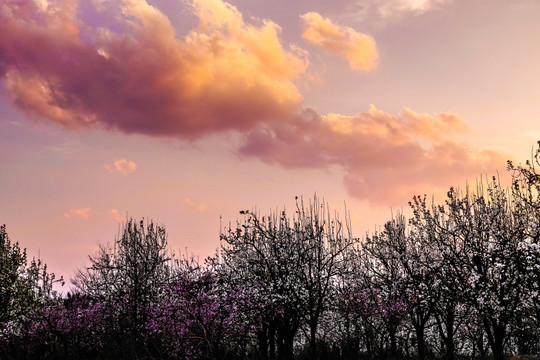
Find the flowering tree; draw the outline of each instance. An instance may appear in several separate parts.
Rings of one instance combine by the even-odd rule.
[[[412,229],[407,234],[405,218],[401,215],[397,217],[386,223],[383,231],[368,238],[367,244],[364,248],[375,263],[376,267],[372,267],[374,276],[380,281],[379,289],[388,294],[396,293],[390,296],[388,305],[389,309],[398,304],[404,307],[408,315],[408,319],[413,326],[417,350],[418,359],[425,359],[426,349],[425,333],[428,322],[434,314],[435,308],[440,299],[440,294],[437,290],[438,281],[437,276],[438,271],[437,264],[430,247],[425,245],[427,240],[423,233]],[[394,356],[397,349],[392,345]],[[389,328],[394,332],[398,328]]]
[[[302,309],[305,295],[301,288],[297,271],[300,267],[297,244],[290,222],[283,211],[279,216],[274,214],[260,219],[256,213],[242,212],[248,216],[247,221],[235,229],[230,228],[222,237],[224,244],[222,251],[222,256],[224,264],[240,271],[243,277],[243,282],[259,288],[264,299],[269,300],[264,306],[262,315],[268,316],[263,319],[263,326],[269,329],[264,339],[260,333],[259,350],[269,350],[272,356],[277,343],[278,357],[284,359],[293,359],[293,353],[294,339],[300,327],[303,316]]]
[[[524,221],[523,238],[519,246],[525,274],[521,279],[526,283],[524,301],[518,321],[514,326],[514,331],[517,336],[517,345],[521,352],[540,351],[537,340],[540,336],[540,280],[540,175],[537,171],[537,167],[540,166],[540,140],[532,158],[524,166],[520,165],[515,166],[510,160],[507,166],[513,177],[512,188],[512,195],[514,202],[514,215]]]
[[[263,308],[272,310],[266,313],[262,329],[269,328],[265,339],[261,336],[259,340],[260,349],[266,352],[268,342],[269,355],[273,358],[274,332],[277,337],[278,357],[292,360],[295,336],[305,323],[308,329],[308,340],[311,358],[317,358],[317,333],[321,317],[328,308],[331,291],[337,279],[347,268],[348,252],[355,240],[351,237],[348,223],[343,224],[337,217],[331,218],[326,204],[316,198],[307,207],[298,198],[296,214],[292,219],[287,217],[285,211],[261,217],[253,212],[241,212],[248,217],[245,223],[237,225],[236,229],[229,228],[222,236],[224,244],[222,251],[223,263],[234,268],[242,269],[243,281],[259,289],[268,303]]]
[[[6,231],[5,225],[0,226],[0,326],[6,326],[6,323],[19,317],[25,311],[24,306],[33,298],[27,299],[27,296],[31,293],[25,278],[27,261],[25,250],[21,250],[18,243],[12,243]]]
[[[154,338],[159,341],[169,356],[182,359],[218,359],[230,353],[240,354],[245,353],[242,340],[246,338],[250,329],[241,309],[243,303],[250,300],[244,298],[246,294],[242,290],[229,287],[211,267],[204,267],[193,261],[182,261],[181,265],[176,267],[171,280],[163,289],[163,296],[152,310],[149,328]]]
[[[34,259],[28,263],[25,249],[21,249],[17,242],[12,243],[6,231],[6,227],[3,224],[0,228],[0,349],[9,342],[15,342],[19,339],[20,352],[28,354],[28,339],[31,334],[31,323],[42,317],[44,307],[49,300],[54,298],[58,295],[52,286],[56,283],[63,283],[63,278],[56,279],[56,274],[47,272],[47,266],[40,258]]]
[[[233,309],[232,316],[232,326],[229,330],[228,342],[229,348],[236,348],[235,353],[247,356],[255,354],[261,358],[276,358],[276,326],[275,322],[278,296],[272,294],[270,290],[254,276],[250,273],[249,262],[238,262],[231,264],[214,257],[209,259],[212,268],[219,278],[220,284],[227,296],[227,301]]]
[[[300,199],[291,218],[284,211],[262,216],[255,212],[243,211],[245,219],[221,233],[221,251],[202,265],[192,259],[171,259],[167,253],[164,227],[129,220],[112,246],[100,246],[98,253],[90,257],[91,265],[75,274],[75,291],[62,297],[52,289],[57,280],[40,258],[27,262],[26,251],[10,241],[4,226],[0,227],[0,355],[15,358],[150,358],[196,360],[247,359],[386,359],[487,357],[499,360],[510,354],[540,353],[540,176],[536,170],[540,163],[540,145],[531,161],[523,165],[507,164],[513,176],[513,186],[505,190],[494,178],[486,182],[479,181],[474,192],[468,188],[463,192],[451,188],[444,203],[427,205],[426,197],[414,197],[410,204],[413,216],[408,221],[399,213],[361,244],[351,236],[348,216],[342,223],[337,214],[331,216],[328,205],[314,197],[307,205]]]
[[[149,321],[149,313],[151,305],[158,299],[163,284],[167,282],[169,272],[167,250],[167,237],[164,227],[156,226],[151,222],[145,226],[144,221],[135,222],[131,218],[124,226],[122,233],[115,241],[113,247],[100,246],[98,254],[94,257],[90,256],[91,266],[77,273],[74,282],[80,292],[100,301],[115,310],[116,321],[116,326],[112,326],[111,341],[121,340],[120,350],[135,358],[147,348],[147,325]]]
[[[413,216],[409,221],[414,230],[415,237],[423,247],[430,250],[426,251],[427,259],[424,264],[433,278],[431,285],[431,292],[438,294],[433,310],[438,334],[444,345],[445,359],[455,359],[455,337],[466,318],[470,316],[470,305],[464,300],[464,296],[470,276],[469,268],[463,265],[462,261],[467,255],[463,240],[459,235],[459,225],[456,221],[462,218],[448,215],[449,211],[442,205],[427,205],[425,196],[421,197],[415,196],[410,204],[413,211]],[[448,196],[452,196],[453,189]],[[454,204],[449,208],[455,208]]]
[[[389,356],[394,359],[401,357],[402,351],[398,345],[398,332],[404,323],[409,305],[409,300],[406,294],[407,284],[407,275],[402,266],[395,248],[389,244],[395,240],[393,235],[397,226],[403,226],[400,222],[394,220],[387,223],[383,232],[367,237],[362,246],[362,251],[359,276],[361,280],[360,287],[366,301],[363,311],[368,332],[366,334],[366,346],[368,353],[372,353],[382,358]],[[376,323],[383,323],[384,335],[377,344],[377,333],[371,330]]]
[[[109,307],[105,304],[90,297],[79,293],[69,293],[63,298],[50,299],[44,308],[42,316],[32,323],[28,344],[32,354],[60,358],[94,358],[102,354],[109,353],[116,356],[115,350],[108,345],[111,324],[109,320],[113,318],[118,309]]]
[[[518,247],[525,235],[526,221],[516,214],[512,197],[493,179],[484,191],[481,181],[475,194],[466,191],[465,196],[451,188],[445,206],[433,207],[430,212],[423,203],[415,202],[415,224],[425,232],[429,233],[443,262],[441,284],[444,294],[442,300],[447,309],[438,309],[438,315],[445,319],[446,331],[440,332],[445,341],[448,356],[450,356],[451,338],[455,330],[455,311],[459,304],[451,293],[457,294],[469,306],[474,310],[467,313],[476,315],[486,336],[495,359],[502,359],[509,339],[509,325],[517,319],[517,315],[524,296],[522,257]],[[475,321],[473,316],[469,321]]]
[[[338,216],[331,217],[328,205],[319,201],[315,196],[314,201],[305,206],[302,200],[298,201],[296,214],[297,218],[293,219],[294,233],[296,237],[301,267],[298,272],[300,283],[306,295],[304,306],[305,319],[309,330],[310,359],[317,359],[317,333],[322,315],[329,310],[333,291],[340,280],[352,274],[352,250],[356,240],[352,236],[348,217],[345,218],[345,222],[340,221]]]

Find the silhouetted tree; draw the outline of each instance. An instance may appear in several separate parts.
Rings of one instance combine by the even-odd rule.
[[[96,256],[90,256],[91,266],[77,273],[74,282],[80,292],[111,305],[117,310],[116,319],[111,319],[112,336],[121,342],[124,356],[136,358],[148,350],[147,337],[147,327],[151,305],[158,300],[163,285],[167,282],[169,273],[167,249],[167,237],[164,227],[155,225],[151,222],[145,225],[143,219],[138,223],[130,218],[124,226],[121,234],[115,241],[113,247],[101,245]]]
[[[317,332],[321,317],[329,307],[329,299],[335,282],[347,269],[348,252],[355,240],[351,237],[349,223],[342,223],[337,216],[331,218],[327,205],[316,198],[307,207],[298,199],[296,212],[292,219],[287,216],[285,211],[261,217],[254,212],[241,212],[248,217],[245,223],[237,225],[236,229],[230,228],[221,236],[224,243],[222,251],[222,261],[225,265],[240,270],[244,277],[242,281],[260,290],[260,294],[269,301],[263,308],[265,312],[259,340],[259,347],[263,357],[274,357],[274,341],[277,341],[278,357],[284,359],[292,359],[295,338],[302,325],[307,324],[310,358],[317,359]]]
[[[431,284],[431,292],[438,292],[437,300],[434,305],[434,314],[437,330],[442,342],[446,359],[454,359],[456,355],[455,346],[455,339],[459,330],[466,320],[471,317],[470,310],[471,305],[465,301],[464,297],[471,274],[467,267],[463,266],[463,260],[468,255],[463,252],[467,250],[459,233],[459,227],[453,216],[448,215],[449,211],[442,205],[427,205],[426,198],[416,196],[410,204],[413,211],[413,216],[410,220],[410,224],[414,228],[415,236],[420,245],[429,250],[427,260],[424,265],[436,280]]]
[[[33,300],[30,287],[25,278],[27,261],[26,251],[20,249],[18,242],[12,243],[6,231],[5,225],[0,226],[0,326],[5,326],[6,323],[15,319],[24,314],[26,305]]]
[[[0,337],[4,341],[0,341],[0,350],[5,346],[11,344],[12,349],[4,349],[6,354],[17,353],[21,356],[30,356],[29,340],[32,335],[33,323],[42,318],[43,310],[47,303],[55,298],[57,293],[52,286],[56,283],[63,283],[63,278],[56,279],[55,273],[49,273],[46,265],[41,258],[34,258],[28,263],[25,249],[21,249],[17,242],[12,243],[6,231],[6,225],[1,225],[0,230]]]

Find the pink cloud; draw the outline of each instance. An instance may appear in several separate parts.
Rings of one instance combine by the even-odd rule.
[[[85,207],[87,208],[82,208],[70,209],[68,212],[64,213],[64,217],[67,218],[71,218],[76,217],[85,219],[89,217],[89,213],[91,209],[90,207]]]
[[[116,14],[125,32],[119,33],[106,28],[94,28],[77,18],[76,1],[61,0],[54,2],[43,1],[42,7],[31,1],[19,2],[9,1],[0,8],[0,75],[16,105],[28,114],[74,128],[101,126],[118,129],[123,132],[196,138],[206,134],[229,130],[248,131],[260,123],[276,121],[297,108],[302,99],[292,80],[302,73],[307,65],[302,54],[283,48],[279,39],[280,27],[267,19],[257,26],[247,24],[236,8],[219,0],[195,0],[193,9],[199,20],[199,25],[183,38],[179,36],[166,16],[143,0],[125,0],[121,2],[123,11]]]
[[[125,220],[126,220],[126,216],[121,216],[117,209],[111,209],[111,210],[109,213],[109,218],[117,222],[121,222]]]
[[[111,173],[115,173],[126,174],[134,172],[137,168],[137,166],[133,161],[129,161],[125,159],[120,159],[115,161],[112,165],[107,164],[104,166],[106,170],[110,171]]]
[[[165,15],[144,0],[112,0],[119,7],[109,6],[118,24],[97,28],[77,17],[77,1],[67,0],[33,2],[8,0],[0,6],[0,80],[16,106],[30,115],[73,129],[100,127],[132,133],[193,139],[224,131],[236,131],[245,136],[238,153],[290,168],[322,168],[339,165],[344,171],[344,184],[350,195],[376,203],[401,204],[417,192],[451,185],[467,176],[476,176],[504,165],[504,157],[495,152],[481,151],[453,139],[467,128],[465,122],[453,113],[423,114],[406,109],[396,116],[373,107],[355,116],[332,114],[321,116],[312,109],[302,109],[302,98],[294,82],[307,68],[306,53],[293,46],[285,48],[279,39],[280,27],[269,20],[261,20],[255,25],[245,22],[242,15],[235,7],[220,0],[194,0],[192,10],[198,19],[198,25],[185,36],[179,35]],[[347,59],[352,67],[367,70],[376,65],[377,55],[374,40],[349,28],[337,25],[315,13],[304,14],[304,37],[310,42]],[[107,167],[112,171],[127,173],[136,170],[136,163],[122,159]],[[72,209],[64,215],[86,217],[90,209]],[[422,2],[424,8],[430,7],[431,2]],[[203,212],[204,203],[195,207]]]
[[[321,117],[312,111],[306,111],[292,120],[287,125],[279,124],[276,128],[264,127],[249,134],[239,152],[244,156],[257,157],[266,162],[294,168],[304,167],[321,168],[338,165],[344,170],[344,184],[348,192],[354,197],[376,203],[390,205],[403,205],[416,194],[425,192],[446,191],[450,185],[459,185],[466,177],[477,177],[487,173],[491,174],[505,164],[505,157],[497,152],[477,150],[473,147],[453,140],[454,135],[466,129],[465,123],[457,115],[446,113],[432,115],[416,113],[406,108],[401,114],[393,115],[371,106],[369,111],[353,116],[333,114]]]
[[[190,209],[195,209],[200,212],[203,212],[207,210],[206,204],[202,203],[198,203],[196,202],[192,199],[188,197],[183,200],[186,207]]]

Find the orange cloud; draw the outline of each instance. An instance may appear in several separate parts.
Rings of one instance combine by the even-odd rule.
[[[100,127],[131,133],[194,139],[218,132],[236,131],[245,137],[238,153],[290,168],[340,166],[344,172],[344,184],[351,195],[370,201],[388,204],[402,204],[418,191],[451,185],[465,176],[476,176],[504,165],[503,156],[494,152],[482,151],[455,141],[454,136],[467,128],[464,121],[454,114],[422,114],[406,109],[396,116],[373,107],[355,116],[332,114],[322,116],[310,109],[302,109],[302,97],[293,82],[305,71],[307,64],[306,54],[296,47],[285,48],[280,41],[280,26],[268,20],[258,20],[256,25],[247,22],[235,7],[220,0],[193,0],[192,10],[199,24],[184,36],[178,34],[166,16],[144,0],[124,0],[98,1],[97,11],[115,11],[102,23],[117,22],[97,28],[77,17],[77,2],[72,0],[4,1],[0,7],[0,82],[16,106],[27,113],[73,129]],[[353,69],[369,70],[376,66],[378,56],[374,39],[347,27],[337,25],[314,12],[302,16],[304,38],[314,45],[347,59]],[[136,164],[124,158],[106,167],[110,171],[126,174],[136,169]],[[90,208],[66,211],[65,217],[88,217]],[[187,200],[186,204],[202,212],[206,205]],[[427,9],[432,2],[419,2]]]
[[[121,222],[125,220],[126,219],[124,216],[120,215],[117,209],[112,209],[109,214],[109,218],[117,222]]]
[[[132,161],[129,161],[123,158],[123,159],[116,160],[112,165],[107,164],[103,167],[109,171],[113,173],[118,172],[116,173],[127,174],[133,172],[137,169],[137,165]]]
[[[432,115],[416,113],[406,108],[398,115],[390,114],[371,106],[369,111],[353,116],[334,114],[320,116],[308,109],[287,123],[272,127],[267,126],[251,133],[240,150],[241,155],[257,157],[268,163],[273,163],[292,168],[324,168],[335,165],[340,165],[344,172],[344,184],[350,195],[375,203],[390,205],[404,205],[417,193],[440,191],[446,191],[449,186],[460,184],[464,178],[490,174],[505,164],[506,157],[496,152],[478,150],[471,146],[453,140],[455,134],[466,130],[465,123],[457,115],[446,113]]]
[[[334,53],[348,61],[352,69],[369,71],[377,66],[378,54],[375,42],[373,38],[367,35],[359,33],[349,27],[340,26],[332,23],[330,19],[324,18],[316,12],[310,12],[301,16],[303,28],[302,37],[310,43],[319,47],[329,52]]]
[[[395,137],[396,141],[400,135],[405,139],[411,137],[422,138],[430,140],[440,140],[447,136],[461,133],[467,130],[468,126],[459,116],[449,113],[439,113],[434,115],[417,113],[407,108],[403,109],[402,113],[398,117],[376,108],[374,105],[370,105],[369,111],[355,116],[345,116],[337,114],[330,114],[322,117],[327,124],[331,127],[332,131],[339,133],[359,133],[364,134],[369,133],[387,137]]]
[[[307,64],[303,54],[283,47],[279,39],[280,27],[267,19],[256,26],[246,23],[237,8],[219,0],[195,0],[192,8],[199,21],[199,25],[183,38],[177,33],[167,17],[144,0],[118,0],[121,11],[111,6],[110,11],[116,10],[116,29],[121,28],[124,32],[113,31],[107,28],[96,28],[77,19],[76,1],[60,0],[39,6],[32,2],[9,2],[0,8],[0,76],[15,104],[30,115],[44,118],[70,128],[93,127],[98,126],[118,129],[124,132],[195,138],[211,133],[229,130],[247,131],[264,122],[277,121],[297,108],[303,99],[292,81],[305,70]]]
[[[89,213],[91,209],[90,207],[85,207],[87,208],[70,209],[68,212],[64,213],[64,217],[67,218],[71,218],[76,217],[85,219],[89,217]]]

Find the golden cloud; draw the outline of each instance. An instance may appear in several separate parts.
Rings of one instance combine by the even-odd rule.
[[[87,208],[83,208],[71,209],[65,213],[64,212],[64,217],[67,218],[71,218],[76,217],[85,219],[89,217],[89,213],[91,209],[90,207],[85,207]]]
[[[247,24],[236,7],[218,0],[195,0],[192,8],[199,21],[199,25],[184,37],[179,36],[166,16],[143,0],[115,1],[123,11],[116,13],[117,24],[124,32],[113,31],[107,28],[95,28],[77,18],[75,1],[62,0],[39,5],[33,2],[9,2],[0,8],[0,74],[15,104],[30,115],[49,120],[70,128],[102,126],[130,133],[196,138],[206,134],[229,130],[249,131],[262,122],[280,121],[283,116],[296,110],[303,99],[292,81],[308,66],[304,55],[284,48],[279,40],[280,26],[266,19],[258,25]]]
[[[184,36],[179,34],[164,14],[144,0],[125,0],[97,1],[96,11],[117,11],[106,18],[117,23],[96,27],[77,17],[77,2],[72,0],[6,1],[0,7],[0,80],[16,106],[30,115],[57,123],[68,128],[101,127],[132,133],[193,139],[220,132],[236,131],[245,137],[238,154],[293,168],[324,168],[337,165],[344,170],[344,184],[351,195],[370,201],[391,204],[401,204],[420,190],[449,185],[466,176],[477,176],[505,164],[500,153],[479,150],[455,140],[455,136],[466,129],[466,123],[453,113],[423,114],[407,109],[396,115],[387,113],[373,106],[366,112],[351,116],[336,114],[320,115],[314,110],[302,108],[302,97],[293,82],[305,71],[308,64],[305,53],[295,47],[284,48],[280,39],[280,27],[272,21],[263,19],[254,24],[247,22],[235,7],[220,0],[194,0],[191,8],[199,23]],[[312,44],[346,59],[354,70],[371,70],[377,65],[378,53],[373,38],[348,27],[338,25],[316,13],[302,15],[303,37]],[[137,165],[125,158],[105,166],[109,171],[125,174],[136,171]],[[66,211],[65,217],[87,217],[91,208]],[[190,206],[203,212],[205,205],[192,202]],[[431,3],[424,1],[421,6],[427,8]]]
[[[348,60],[351,69],[368,71],[376,67],[378,58],[378,54],[375,41],[372,37],[358,32],[351,28],[334,24],[330,19],[324,18],[319,14],[315,12],[310,12],[301,16],[303,29],[302,37],[310,43]]]
[[[399,116],[395,116],[378,109],[374,105],[370,105],[369,111],[355,116],[346,116],[338,114],[330,114],[322,117],[325,122],[331,127],[332,131],[340,133],[358,133],[363,134],[368,133],[388,137],[395,137],[396,142],[398,137],[403,136],[407,138],[412,137],[423,138],[430,140],[440,140],[445,136],[461,133],[465,132],[468,128],[466,122],[457,115],[450,113],[439,113],[434,115],[417,113],[405,107]]]
[[[133,161],[129,161],[123,158],[123,159],[116,160],[112,165],[107,164],[103,167],[109,171],[113,173],[127,174],[130,173],[134,172],[137,168],[137,166]]]

